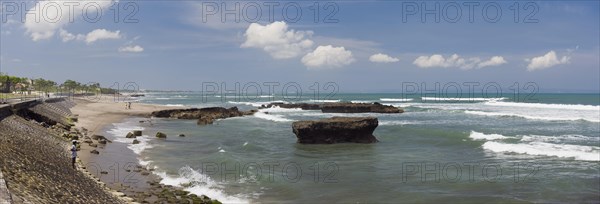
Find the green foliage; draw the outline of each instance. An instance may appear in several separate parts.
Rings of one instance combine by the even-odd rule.
[[[3,92],[9,93],[13,90],[16,90],[17,84],[19,84],[19,91],[25,91],[29,87],[33,87],[34,90],[42,92],[46,94],[52,92],[68,92],[90,94],[111,94],[118,93],[118,91],[114,89],[108,88],[102,88],[100,84],[95,82],[93,83],[83,84],[79,82],[69,79],[62,83],[59,88],[57,83],[51,80],[40,78],[34,79],[30,81],[28,78],[24,77],[11,76],[0,72],[0,92],[5,91]],[[11,98],[8,96],[3,96],[3,98]]]

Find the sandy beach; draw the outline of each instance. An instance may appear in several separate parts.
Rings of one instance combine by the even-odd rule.
[[[153,170],[139,164],[138,155],[131,150],[127,148],[128,144],[117,142],[110,142],[106,145],[97,145],[97,147],[92,146],[85,143],[81,143],[81,149],[78,154],[80,164],[83,168],[108,186],[112,190],[123,193],[138,202],[145,201],[152,203],[160,200],[158,195],[162,193],[166,187],[176,193],[177,189],[159,184],[160,179],[157,175],[151,174]],[[115,102],[111,95],[104,95],[99,99],[95,99],[77,98],[73,101],[77,104],[71,109],[72,113],[78,117],[78,121],[75,124],[78,129],[88,129],[88,136],[97,135],[105,136],[110,141],[114,141],[115,137],[103,134],[113,123],[117,123],[127,118],[134,117],[147,118],[152,111],[171,109],[174,107],[146,104],[132,102],[131,109],[126,108],[126,102]],[[92,150],[98,151],[98,154],[91,153]],[[147,135],[152,135],[155,133],[143,133]]]

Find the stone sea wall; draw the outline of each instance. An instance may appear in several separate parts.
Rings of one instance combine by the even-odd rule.
[[[0,106],[0,168],[9,191],[12,196],[13,203],[120,203],[120,201],[107,192],[93,180],[77,170],[71,168],[69,149],[70,142],[60,137],[58,131],[44,127],[41,123],[56,122],[68,126],[70,114],[68,110],[73,104],[69,101],[55,99],[46,103],[38,101],[28,101],[10,106]],[[35,121],[40,119],[47,121]]]

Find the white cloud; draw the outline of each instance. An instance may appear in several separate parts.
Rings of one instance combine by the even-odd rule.
[[[95,29],[87,34],[85,37],[85,42],[89,44],[99,40],[110,39],[120,39],[121,37],[120,32],[119,30],[115,31],[111,31],[104,29]]]
[[[86,37],[85,36],[80,34],[76,35],[73,34],[63,29],[60,29],[59,34],[59,35],[63,42],[67,42],[73,40],[82,40]]]
[[[486,61],[481,62],[476,66],[479,68],[481,68],[489,66],[496,66],[507,63],[507,61],[501,56],[495,56]]]
[[[60,29],[59,32],[59,36],[62,40],[64,42],[68,42],[74,40],[80,41],[84,41],[88,44],[92,44],[94,42],[99,40],[114,39],[120,39],[122,36],[119,30],[115,31],[111,31],[104,29],[96,29],[92,31],[85,35],[81,34],[77,34],[77,35],[70,33],[64,29]]]
[[[264,26],[256,23],[253,23],[249,25],[244,35],[246,38],[245,42],[240,46],[243,48],[258,48],[262,49],[271,55],[274,59],[286,59],[296,57],[305,53],[313,46],[314,42],[309,39],[305,39],[311,37],[313,33],[312,31],[300,31],[288,30],[288,25],[282,21],[278,21]]]
[[[447,58],[439,54],[435,54],[430,56],[421,56],[415,59],[413,63],[414,64],[421,68],[441,67],[445,68],[452,67],[457,67],[461,69],[466,69],[481,68],[489,66],[497,66],[508,62],[501,56],[496,56],[492,57],[488,60],[482,62],[480,58],[476,57],[465,59],[456,54],[454,54]]]
[[[388,63],[397,62],[400,60],[397,58],[395,58],[385,54],[379,53],[377,54],[373,54],[375,55],[370,56],[369,60],[372,62],[379,63]]]
[[[307,54],[301,59],[302,63],[306,66],[310,68],[325,67],[339,67],[353,63],[355,60],[352,55],[352,52],[347,50],[343,47],[334,47],[330,45],[325,46],[318,46],[314,51]]]
[[[570,56],[563,56],[560,60],[557,56],[555,51],[552,50],[542,56],[535,57],[531,59],[526,59],[526,61],[530,63],[527,67],[528,72],[529,71],[540,70],[548,68],[556,65],[569,63],[570,61]]]
[[[136,53],[145,51],[144,50],[144,48],[138,45],[128,45],[130,46],[121,47],[117,50],[120,52],[131,52]]]
[[[107,8],[113,4],[113,0],[92,0],[83,2],[71,2],[56,0],[50,0],[46,1],[39,1],[32,7],[28,9],[24,25],[27,35],[28,33],[33,41],[48,39],[54,35],[58,29],[62,28],[69,23],[74,22],[75,18],[81,17],[85,7],[89,7],[94,8],[98,7],[102,9]],[[92,19],[96,13],[93,13],[95,9],[89,9],[87,13]]]

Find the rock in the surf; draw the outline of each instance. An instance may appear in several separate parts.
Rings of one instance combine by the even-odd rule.
[[[161,132],[157,132],[156,135],[157,138],[165,138],[168,136],[166,134]]]
[[[215,120],[227,118],[232,117],[237,117],[246,115],[250,115],[254,114],[257,110],[245,111],[239,111],[237,107],[226,108],[220,107],[210,107],[206,108],[176,109],[156,111],[151,113],[152,116],[157,117],[167,118],[188,119],[198,119],[197,124],[200,125],[212,124]]]
[[[346,143],[371,143],[378,142],[373,133],[378,124],[378,119],[373,117],[333,117],[328,119],[305,121],[297,121],[292,124],[293,131],[297,138],[297,143],[308,144],[323,144]]]
[[[281,103],[273,103],[266,105],[264,105],[260,108],[270,108],[276,106],[283,108],[300,108],[304,110],[320,110],[324,113],[404,113],[403,109],[398,108],[390,105],[384,105],[380,103],[376,102],[372,103],[361,103],[339,102],[332,103],[314,104],[303,103],[291,104]]]
[[[133,132],[128,132],[126,136],[126,138],[136,138],[136,137]]]

